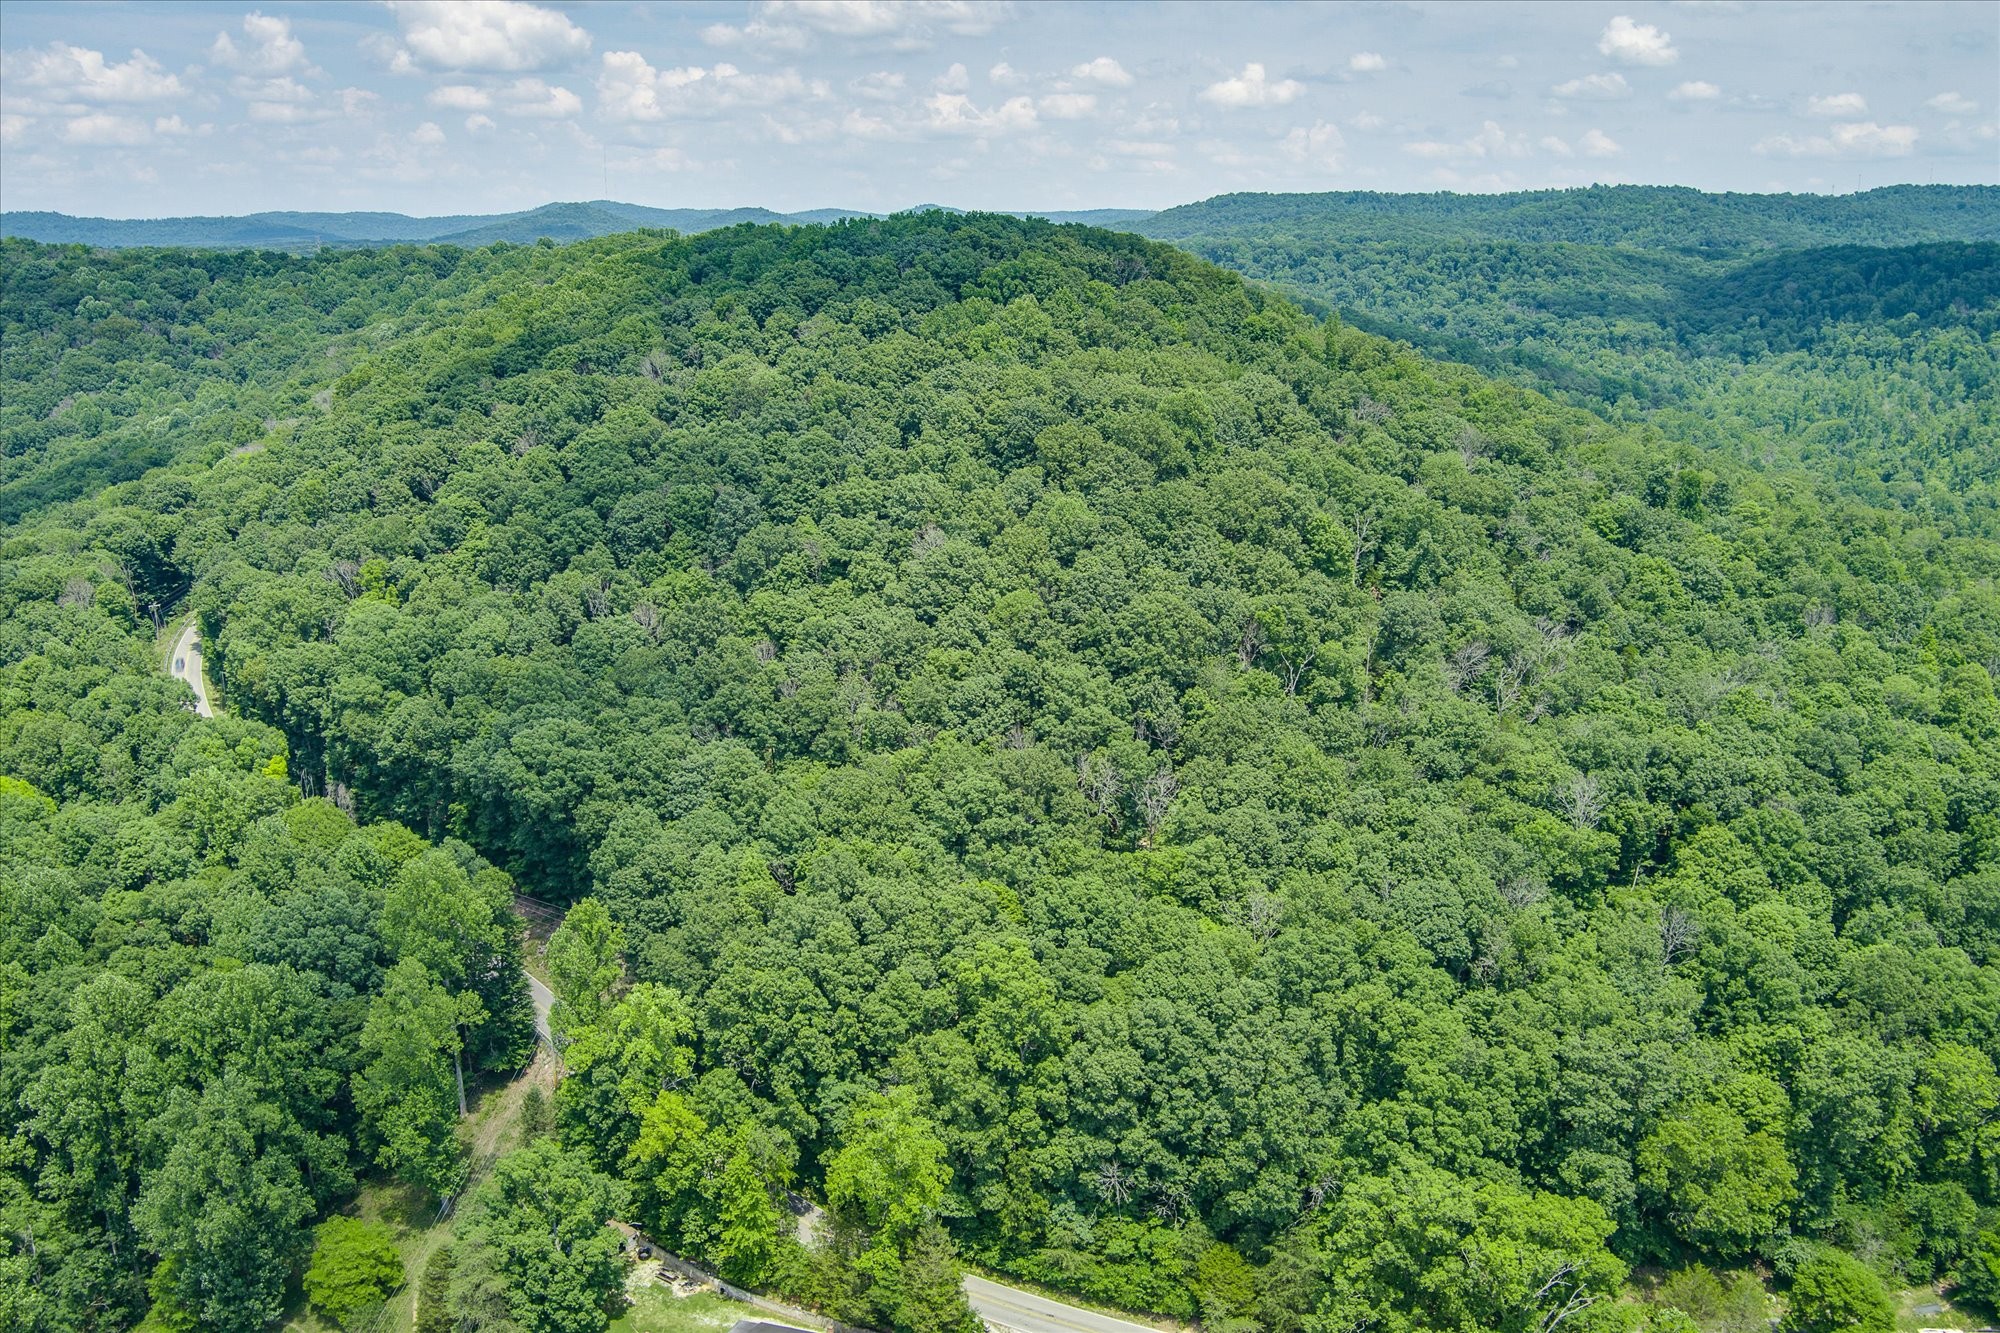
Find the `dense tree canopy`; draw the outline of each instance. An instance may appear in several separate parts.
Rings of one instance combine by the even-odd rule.
[[[511,886],[579,906],[549,955],[567,1071],[547,1140],[468,1200],[449,1289],[496,1322],[601,1327],[606,1213],[619,1208],[739,1279],[807,1288],[843,1316],[920,1329],[958,1320],[953,1253],[1129,1308],[1294,1329],[1607,1327],[1627,1264],[1768,1255],[1800,1236],[1880,1246],[1927,1279],[1999,1199],[2000,616],[1991,478],[1872,488],[1603,419],[1307,314],[1228,273],[1140,238],[979,215],[613,238],[572,246],[257,261],[251,292],[365,285],[370,263],[433,268],[422,310],[270,372],[299,415],[243,453],[205,417],[155,470],[28,513],[0,544],[1,1092],[17,1121],[0,1210],[52,1239],[5,1253],[45,1327],[121,1325],[153,1289],[185,1309],[230,1282],[250,1327],[310,1250],[308,1227],[370,1162],[450,1190],[458,1075],[516,1067],[530,1039]],[[108,338],[57,307],[87,281],[125,310],[163,259],[8,245],[51,365]],[[148,606],[187,590],[230,716],[198,722],[151,657]],[[798,1248],[788,1189],[820,1199],[835,1273]],[[137,405],[77,447],[143,426]],[[529,1253],[530,1206],[561,1253]]]

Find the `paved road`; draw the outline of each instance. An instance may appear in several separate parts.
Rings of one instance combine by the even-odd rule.
[[[553,994],[545,984],[530,973],[526,975],[535,1012],[535,1023],[539,1038],[553,1050],[554,1046],[549,1020],[550,1013],[554,1000]]]
[[[194,692],[198,716],[212,719],[214,712],[206,687],[196,623],[191,619],[177,641],[168,664],[171,675],[188,683]]]
[[[971,1308],[989,1325],[1019,1333],[1158,1333],[1151,1327],[1086,1310],[968,1273],[964,1278],[964,1286]]]

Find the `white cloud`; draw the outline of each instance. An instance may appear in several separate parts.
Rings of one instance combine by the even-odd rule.
[[[165,136],[182,136],[190,133],[189,128],[178,114],[177,115],[156,117],[152,128],[155,134]]]
[[[510,72],[541,69],[588,55],[591,36],[560,12],[517,0],[385,0],[395,14],[403,34],[403,53],[426,66],[449,70]]]
[[[33,123],[30,117],[21,114],[5,113],[0,115],[0,143],[12,143],[25,139],[28,130]]]
[[[1565,141],[1558,136],[1551,135],[1542,137],[1538,145],[1545,151],[1561,157],[1569,157],[1574,156],[1574,149]]]
[[[249,43],[241,48],[226,32],[218,34],[211,48],[211,58],[218,64],[250,74],[276,75],[299,68],[305,64],[305,51],[302,43],[292,35],[288,20],[254,11],[244,16],[241,27]]]
[[[1718,99],[1723,92],[1718,85],[1704,81],[1695,80],[1684,82],[1676,86],[1668,95],[1671,101],[1702,101]]]
[[[1301,83],[1290,79],[1269,80],[1264,64],[1250,61],[1237,76],[1210,85],[1200,95],[1203,100],[1225,108],[1241,108],[1288,104],[1306,91]]]
[[[288,75],[269,79],[238,79],[232,81],[232,92],[249,102],[305,104],[314,100],[314,92]]]
[[[905,77],[902,73],[878,71],[867,74],[851,81],[848,85],[849,90],[859,97],[875,101],[886,101],[894,99],[905,87]]]
[[[569,89],[551,85],[538,78],[526,77],[515,81],[503,91],[504,109],[513,115],[546,119],[564,119],[579,115],[582,110],[581,99]]]
[[[45,49],[7,60],[8,81],[17,87],[45,91],[59,101],[98,103],[144,103],[179,97],[187,91],[181,80],[139,49],[126,61],[111,65],[100,51],[55,42]]]
[[[1591,157],[1605,157],[1616,156],[1622,152],[1621,146],[1599,129],[1593,128],[1585,133],[1579,142],[1579,146],[1584,154]]]
[[[421,146],[434,146],[444,143],[446,137],[437,123],[426,121],[417,126],[409,136],[412,143]]]
[[[963,63],[954,63],[940,76],[933,81],[933,87],[947,91],[966,91],[970,86],[969,74]]]
[[[246,111],[251,121],[268,124],[299,124],[326,119],[333,114],[330,110],[313,105],[310,101],[290,100],[253,100],[248,103]]]
[[[808,81],[791,69],[765,74],[749,74],[724,61],[709,67],[694,66],[657,70],[637,51],[605,52],[596,82],[601,116],[614,121],[653,121],[663,119],[672,110],[695,114],[710,113],[742,105],[770,106],[783,102],[829,97],[831,88],[822,80]]]
[[[919,34],[935,26],[960,37],[986,34],[1011,15],[1011,6],[1003,3],[980,3],[973,0],[766,0],[764,15],[790,19],[835,36],[866,38]]]
[[[1102,55],[1072,68],[1070,72],[1072,77],[1097,83],[1109,87],[1130,87],[1134,81],[1133,76],[1114,58]]]
[[[989,82],[1002,85],[1015,81],[1018,75],[1008,62],[1002,61],[992,66],[989,70],[987,75]]]
[[[1387,61],[1381,54],[1374,52],[1359,52],[1349,57],[1348,70],[1359,73],[1379,72],[1387,69]]]
[[[1579,77],[1554,86],[1551,91],[1556,97],[1592,100],[1613,100],[1625,97],[1630,93],[1629,85],[1621,74],[1613,72]]]
[[[496,126],[495,121],[489,116],[482,114],[474,114],[466,118],[464,125],[468,132],[477,133],[493,130]]]
[[[1041,116],[1057,120],[1074,120],[1086,118],[1096,112],[1097,100],[1095,94],[1079,93],[1056,93],[1043,96],[1037,103],[1037,108]]]
[[[1486,120],[1478,132],[1465,140],[1457,142],[1429,140],[1404,143],[1403,149],[1412,155],[1433,160],[1464,159],[1479,159],[1526,156],[1529,150],[1525,136],[1508,134],[1494,121]]]
[[[1810,96],[1808,100],[1808,110],[1811,115],[1829,117],[1850,117],[1864,114],[1868,110],[1865,98],[1859,93],[1847,92],[1838,94]]]
[[[1888,157],[1907,156],[1920,136],[1914,127],[1905,125],[1884,126],[1870,121],[1831,125],[1828,135],[1800,137],[1777,134],[1754,145],[1754,151],[1767,155],[1799,157]]]
[[[1956,116],[1967,116],[1973,114],[1978,108],[1978,104],[1955,91],[1948,91],[1928,99],[1926,105],[1934,110]]]
[[[1308,127],[1292,128],[1280,145],[1280,152],[1293,160],[1332,169],[1341,165],[1345,140],[1337,125],[1321,120]]]
[[[1638,23],[1623,15],[1612,18],[1598,41],[1599,52],[1627,64],[1664,67],[1677,61],[1679,53],[1672,45],[1669,35],[1653,25]]]
[[[1383,117],[1373,112],[1363,110],[1349,117],[1346,122],[1349,127],[1366,132],[1382,128],[1387,122]]]
[[[148,142],[152,136],[152,129],[143,118],[102,112],[96,112],[69,119],[65,125],[62,138],[71,143],[93,146],[134,146]]]
[[[1038,119],[1034,102],[1026,96],[1016,97],[991,110],[980,109],[964,94],[939,92],[933,95],[923,103],[929,128],[942,132],[982,134],[1020,130],[1033,127]]]
[[[444,85],[433,89],[425,98],[428,105],[439,108],[462,110],[484,110],[492,105],[492,95],[483,89],[468,85]]]
[[[355,87],[341,89],[338,95],[340,99],[342,114],[350,118],[360,117],[371,112],[375,103],[379,100],[379,95],[373,91]]]
[[[701,32],[702,39],[710,45],[727,47],[745,45],[756,46],[793,53],[804,49],[809,37],[804,29],[792,25],[767,23],[757,18],[740,27],[719,23],[705,26]]]

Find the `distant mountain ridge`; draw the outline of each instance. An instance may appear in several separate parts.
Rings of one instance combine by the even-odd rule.
[[[420,217],[380,212],[268,212],[239,216],[206,216],[148,219],[108,219],[38,211],[0,213],[0,235],[56,244],[83,244],[108,248],[163,247],[278,250],[297,253],[323,248],[358,248],[403,243],[448,244],[476,247],[502,242],[531,244],[541,239],[569,242],[645,228],[669,228],[687,235],[745,223],[807,225],[882,214],[830,207],[787,214],[755,206],[722,209],[660,208],[608,200],[554,203],[514,213]],[[1070,213],[1034,211],[1015,214],[1096,225],[1116,225],[1150,217],[1152,210],[1096,209]],[[927,211],[945,206],[928,204],[907,211]]]
[[[1621,185],[1492,194],[1336,192],[1228,194],[1159,211],[1131,227],[1151,238],[1185,245],[1256,228],[1265,236],[1288,235],[1321,245],[1336,242],[1494,241],[1533,244],[1559,243],[1709,253],[1851,244],[1892,245],[1955,241],[2000,241],[2000,186],[1898,185],[1845,195],[1710,193],[1679,186]]]

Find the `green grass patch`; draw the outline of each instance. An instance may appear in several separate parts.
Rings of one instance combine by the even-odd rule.
[[[611,1323],[611,1333],[713,1333],[727,1329],[740,1319],[760,1317],[751,1307],[712,1294],[702,1293],[679,1298],[665,1285],[646,1285],[631,1292],[632,1302],[624,1314]]]

